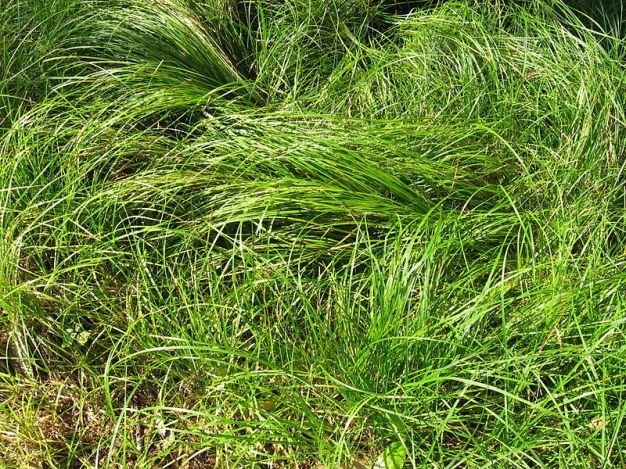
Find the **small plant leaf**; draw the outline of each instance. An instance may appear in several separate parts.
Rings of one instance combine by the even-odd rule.
[[[263,401],[259,403],[259,407],[264,410],[266,411],[270,411],[276,408],[276,403],[273,401]]]
[[[396,442],[391,444],[380,454],[373,467],[373,469],[401,469],[406,462],[407,452],[406,448],[400,443]]]

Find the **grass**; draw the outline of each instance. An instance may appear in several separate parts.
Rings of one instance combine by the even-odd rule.
[[[363,0],[290,0],[285,2],[222,0],[3,0],[0,15],[0,458],[2,467],[221,467],[381,468],[391,452],[407,467],[623,467],[626,463],[626,77],[625,13],[617,1],[586,10],[554,0],[386,3]]]

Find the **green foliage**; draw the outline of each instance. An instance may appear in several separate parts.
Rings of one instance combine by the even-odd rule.
[[[406,450],[402,444],[398,443],[394,443],[385,448],[385,449],[378,458],[374,466],[374,469],[401,469],[405,465],[406,459]]]
[[[5,353],[0,366],[0,461],[7,467],[163,467],[189,463],[202,467],[483,467],[611,467],[625,465],[626,332],[626,75],[620,9],[584,14],[557,0],[431,2],[402,15],[381,2],[316,0],[265,1],[207,0],[6,0],[0,14],[0,342]]]

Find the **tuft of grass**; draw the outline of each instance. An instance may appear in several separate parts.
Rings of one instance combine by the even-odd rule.
[[[558,0],[411,2],[292,0],[286,1],[9,0],[0,13],[0,350],[0,461],[4,467],[378,467],[386,460],[409,467],[609,467],[625,465],[626,321],[626,79],[622,9],[580,11]]]

